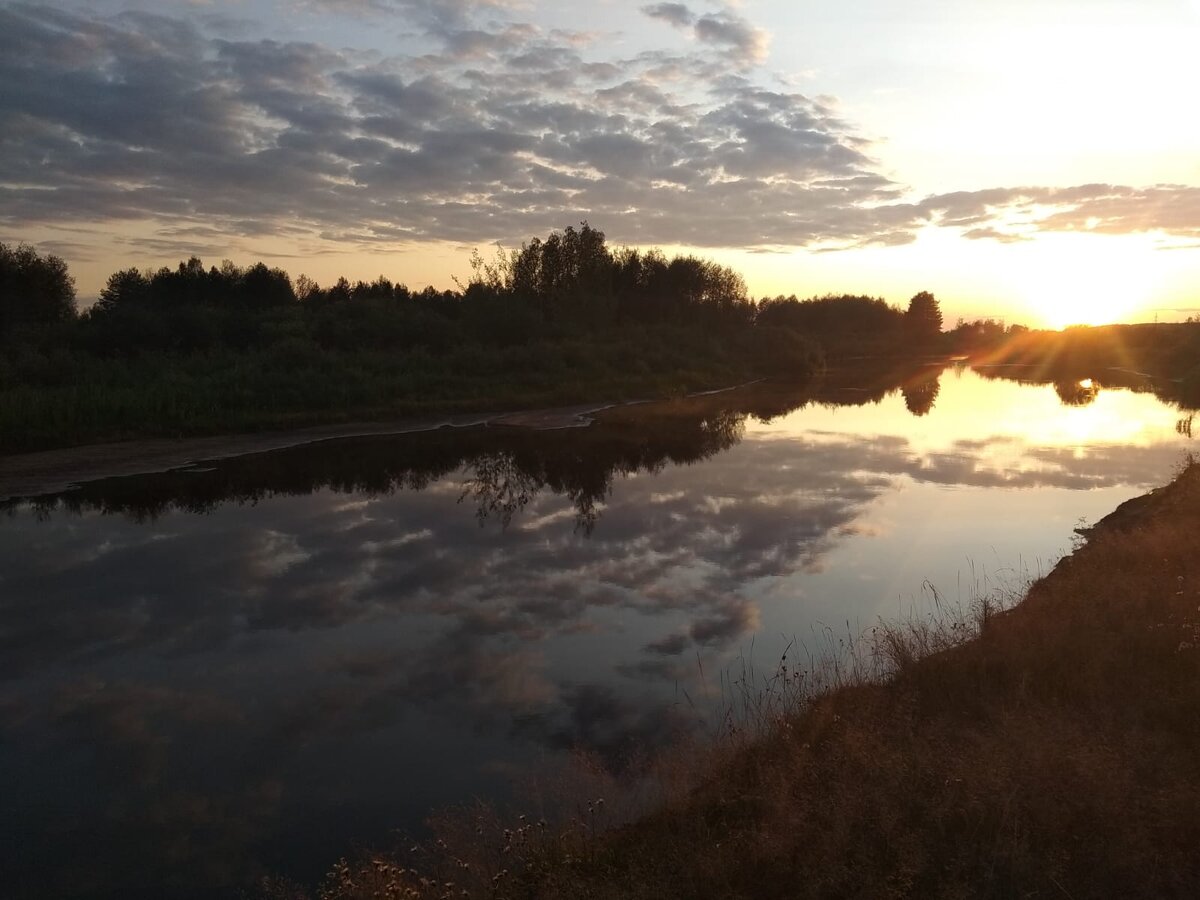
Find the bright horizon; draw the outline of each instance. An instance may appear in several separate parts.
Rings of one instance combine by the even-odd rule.
[[[921,289],[937,295],[947,322],[991,316],[1035,326],[1180,319],[1200,314],[1200,120],[1190,114],[1200,16],[1198,1],[1012,3],[917,0],[899,14],[888,0],[862,0],[835,10],[815,2],[630,3],[601,0],[585,6],[509,0],[165,0],[60,0],[54,3],[0,3],[0,241],[29,244],[67,260],[85,304],[118,268],[171,266],[194,254],[208,264],[265,262],[328,284],[339,276],[449,287],[468,274],[470,251],[509,247],[586,219],[616,244],[709,256],[742,272],[753,296],[868,293],[900,306]]]

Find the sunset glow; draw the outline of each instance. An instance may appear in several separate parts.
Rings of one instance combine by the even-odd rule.
[[[1183,319],[1200,308],[1200,121],[1190,113],[1200,18],[1196,2],[955,3],[938,0],[903,6],[867,0],[845,11],[810,2],[600,3],[585,8],[542,2],[391,0],[210,0],[56,0],[45,5],[0,4],[1,78],[15,89],[0,94],[6,139],[0,154],[0,242],[26,242],[67,259],[85,306],[113,271],[133,265],[156,268],[196,254],[207,263],[265,261],[325,283],[386,275],[414,286],[452,287],[474,248],[509,247],[586,219],[616,245],[678,247],[739,268],[755,296],[868,291],[901,305],[918,289],[938,295],[948,320],[989,316],[1041,326]]]
[[[1133,246],[1119,240],[1070,236],[1048,236],[1040,239],[1036,254],[1016,274],[1023,298],[1030,308],[1041,315],[1041,321],[1030,321],[1032,325],[1061,328],[1071,325],[1095,325],[1139,319],[1154,295],[1153,251]]]

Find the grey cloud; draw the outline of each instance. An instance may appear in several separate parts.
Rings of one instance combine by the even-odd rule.
[[[1146,187],[1088,184],[1064,188],[1042,187],[1001,188],[932,196],[921,202],[917,207],[939,225],[962,228],[967,237],[1009,241],[1020,240],[1035,232],[1080,232],[1104,234],[1123,234],[1155,232],[1186,239],[1200,237],[1200,187],[1168,184]]]
[[[742,17],[729,12],[722,12],[703,16],[697,19],[694,26],[696,37],[702,42],[728,49],[732,52],[734,59],[744,65],[762,62],[766,58],[769,42],[769,35],[764,30],[754,26]]]
[[[217,256],[245,249],[248,238],[287,234],[309,254],[325,252],[333,241],[364,250],[427,240],[510,244],[584,218],[607,228],[614,241],[761,248],[804,246],[821,251],[907,244],[927,224],[960,229],[967,238],[1016,242],[1042,230],[1118,234],[1155,231],[1192,243],[1200,236],[1200,188],[1185,185],[1024,187],[950,193],[906,203],[903,187],[880,174],[863,139],[820,98],[763,88],[728,62],[750,62],[762,51],[761,34],[731,10],[700,15],[681,4],[653,4],[642,11],[695,33],[694,53],[653,50],[629,59],[612,59],[587,35],[550,32],[507,19],[505,5],[487,3],[375,2],[309,4],[309,8],[397,12],[437,37],[442,53],[384,59],[309,43],[217,38],[191,21],[136,12],[105,18],[31,5],[0,6],[0,227],[15,235],[33,226],[119,231],[121,220],[157,220],[161,229],[140,247],[156,254],[197,252],[178,229],[209,227]]]
[[[363,16],[396,16],[403,15],[406,19],[435,32],[447,32],[453,29],[464,27],[471,22],[479,12],[500,9],[507,5],[503,0],[293,0],[295,6],[302,11],[319,13],[352,14]]]
[[[642,12],[652,18],[659,19],[677,27],[683,28],[692,26],[696,21],[696,16],[686,5],[679,3],[660,3],[642,7]]]
[[[496,54],[510,53],[516,51],[539,36],[539,30],[533,26],[525,24],[517,24],[505,27],[497,31],[491,31],[475,28],[447,32],[443,37],[446,52],[451,56],[458,59],[479,59]]]
[[[740,66],[749,66],[765,60],[769,43],[769,35],[765,30],[756,27],[743,17],[728,9],[700,15],[682,3],[660,3],[642,7],[642,12],[649,17],[660,20],[680,29],[689,29],[697,41],[720,49],[727,52],[730,60]]]
[[[422,21],[438,6],[445,54],[379,59],[308,43],[212,38],[186,21],[139,14],[104,20],[42,7],[0,8],[0,224],[13,231],[35,225],[100,227],[126,218],[163,221],[147,251],[171,246],[168,228],[209,227],[233,240],[281,232],[314,245],[336,238],[360,247],[430,239],[509,244],[580,219],[617,224],[616,241],[716,246],[853,245],[910,233],[931,212],[893,204],[899,187],[878,174],[854,131],[819,102],[799,94],[764,90],[729,74],[726,54],[752,51],[751,30],[726,12],[703,17],[708,49],[685,55],[654,51],[629,60],[599,58],[585,36],[542,32],[519,23],[481,24],[472,17],[476,4],[407,4],[402,6]]]

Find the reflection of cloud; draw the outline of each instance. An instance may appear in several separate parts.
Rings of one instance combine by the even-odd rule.
[[[519,720],[516,731],[523,736],[535,737],[550,746],[565,750],[584,749],[597,754],[614,771],[637,761],[637,756],[671,744],[690,728],[692,723],[671,707],[663,708],[660,702],[637,702],[609,687],[596,685],[582,685],[568,688],[563,692],[560,706],[546,714]]]
[[[969,437],[920,454],[904,437],[811,432],[788,439],[744,440],[739,415],[702,415],[720,427],[698,430],[689,411],[659,433],[615,419],[586,430],[525,437],[477,432],[341,445],[215,464],[209,472],[114,481],[75,492],[35,524],[24,505],[0,520],[0,767],[15,752],[57,760],[82,747],[88,759],[71,763],[64,791],[86,783],[83,799],[51,798],[48,808],[87,818],[86,805],[124,796],[129,805],[114,835],[138,848],[149,816],[162,818],[162,842],[191,828],[233,829],[229,842],[256,840],[262,821],[226,826],[257,801],[272,816],[322,760],[355,760],[354,771],[329,774],[330,794],[382,770],[406,791],[416,779],[394,762],[418,725],[439,754],[461,752],[463,772],[511,736],[553,748],[587,746],[617,766],[638,742],[655,744],[686,725],[678,710],[661,711],[672,682],[691,692],[700,664],[716,666],[752,640],[772,606],[797,597],[796,573],[819,570],[849,535],[874,533],[867,514],[879,497],[909,479],[948,486],[1089,488],[1156,481],[1174,462],[1174,447],[1092,446],[1079,458],[1073,448],[1028,448],[1012,437]],[[460,494],[478,479],[513,478],[523,497],[507,530],[490,518],[480,528]],[[590,537],[572,525],[578,509],[596,501],[605,505]],[[136,503],[137,484],[149,486],[149,508]],[[357,764],[369,751],[381,755],[376,769]],[[98,513],[149,510],[142,520]]]
[[[650,652],[668,656],[677,656],[689,647],[691,642],[687,634],[673,634],[647,644],[645,649]]]
[[[727,622],[730,641],[756,627],[749,611],[729,614],[746,582],[818,568],[827,549],[857,529],[861,512],[901,474],[928,483],[985,487],[1061,487],[1075,489],[1151,482],[1175,460],[1172,448],[1093,447],[1080,459],[1069,449],[1029,449],[1017,455],[1009,438],[959,440],[946,451],[915,455],[903,439],[878,438],[870,442],[829,434],[814,440],[749,442],[704,464],[701,490],[695,468],[666,468],[654,476],[616,480],[601,523],[590,539],[563,526],[569,506],[543,489],[533,492],[518,522],[542,523],[539,528],[481,529],[453,505],[460,489],[378,497],[367,510],[329,495],[290,500],[287,531],[262,504],[248,516],[201,518],[173,514],[150,529],[116,519],[86,518],[58,529],[53,559],[19,551],[20,542],[0,543],[8,631],[0,637],[0,669],[10,675],[57,660],[103,659],[145,646],[176,654],[220,647],[246,634],[338,628],[361,621],[420,613],[457,626],[446,631],[463,645],[504,635],[523,642],[596,626],[587,622],[593,610],[618,609],[650,615],[684,612],[708,641],[722,633],[714,623]],[[987,459],[997,443],[1012,463],[999,467]],[[104,585],[99,598],[86,585]]]
[[[692,623],[690,630],[691,638],[698,643],[722,645],[757,629],[759,622],[759,612],[757,607],[740,598],[728,601],[722,608],[715,610],[714,614],[698,619]]]

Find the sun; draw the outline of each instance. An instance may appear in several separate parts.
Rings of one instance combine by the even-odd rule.
[[[1147,303],[1153,288],[1151,250],[1143,241],[1092,235],[1050,235],[1040,237],[1026,255],[1017,277],[1018,287],[1027,305],[1046,327],[1061,328],[1071,325],[1094,325],[1145,320]]]

